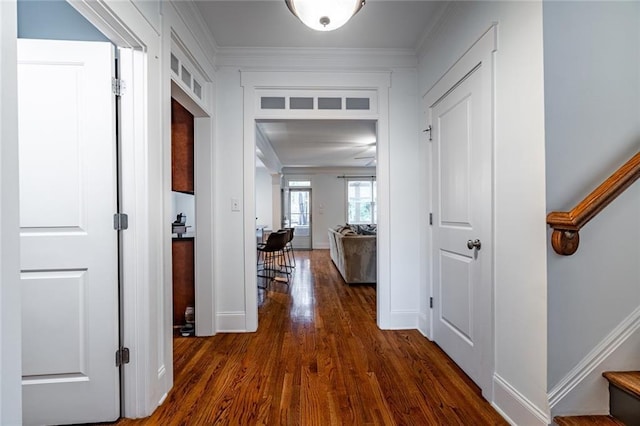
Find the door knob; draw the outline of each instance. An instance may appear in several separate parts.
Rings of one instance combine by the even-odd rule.
[[[475,248],[475,249],[480,250],[481,248],[481,242],[479,239],[473,240],[475,241],[469,240],[467,242],[467,248],[471,250]]]

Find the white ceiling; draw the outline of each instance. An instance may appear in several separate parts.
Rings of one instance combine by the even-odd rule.
[[[375,166],[376,145],[376,122],[361,120],[269,120],[256,123],[261,133],[269,140],[283,167],[370,167]]]
[[[398,0],[368,0],[364,7],[343,27],[331,32],[319,32],[309,29],[291,14],[283,0],[226,0],[196,0],[197,5],[218,47],[318,48],[389,48],[416,49],[444,6],[444,2],[425,0],[404,1]]]
[[[445,2],[425,0],[404,1],[398,0],[368,0],[365,6],[343,27],[331,32],[318,32],[305,27],[288,9],[284,0],[196,0],[196,4],[216,43],[219,48],[275,48],[402,49],[417,50],[445,7]],[[338,121],[295,120],[263,122],[257,125],[270,142],[283,167],[349,167],[374,166],[376,123],[369,121]]]

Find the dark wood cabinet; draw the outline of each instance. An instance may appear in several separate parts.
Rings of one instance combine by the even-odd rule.
[[[185,324],[185,309],[189,306],[195,307],[195,287],[194,238],[174,238],[172,242],[173,274],[173,326],[181,326]]]
[[[172,190],[175,191],[194,194],[194,116],[179,103],[174,99],[171,100],[172,113],[171,117],[172,129],[171,143],[172,149]]]

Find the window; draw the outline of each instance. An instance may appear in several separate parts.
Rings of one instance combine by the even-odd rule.
[[[377,193],[376,182],[375,178],[358,178],[356,179],[349,179],[346,181],[347,185],[347,223],[352,224],[377,224],[377,213],[376,209]]]

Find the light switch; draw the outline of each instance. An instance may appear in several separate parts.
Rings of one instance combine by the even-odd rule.
[[[236,198],[232,198],[231,201],[231,210],[234,211],[240,211],[240,203],[238,199]]]

